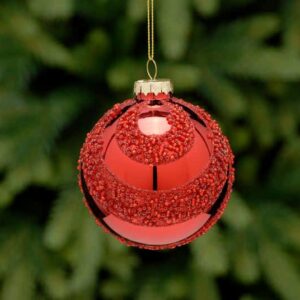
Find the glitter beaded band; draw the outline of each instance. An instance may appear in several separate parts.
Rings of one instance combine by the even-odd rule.
[[[120,147],[125,154],[125,155],[138,162],[150,165],[158,165],[164,163],[169,163],[178,159],[187,153],[192,147],[194,139],[193,125],[187,113],[178,105],[171,105],[165,102],[168,111],[161,111],[156,109],[155,111],[148,110],[146,113],[152,115],[155,113],[159,116],[166,116],[167,121],[170,126],[170,130],[161,135],[146,135],[142,133],[138,126],[138,121],[143,112],[143,108],[149,104],[145,101],[143,104],[135,106],[120,118],[116,131],[116,138]]]

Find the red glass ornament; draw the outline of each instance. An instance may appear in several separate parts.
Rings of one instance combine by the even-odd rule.
[[[221,216],[229,200],[234,179],[233,156],[228,140],[222,133],[218,124],[201,108],[174,97],[171,92],[162,91],[158,93],[137,93],[134,99],[130,99],[116,105],[103,116],[88,135],[81,151],[79,162],[79,183],[85,198],[85,202],[90,211],[95,217],[98,224],[125,244],[153,250],[172,248],[186,244],[206,232]]]

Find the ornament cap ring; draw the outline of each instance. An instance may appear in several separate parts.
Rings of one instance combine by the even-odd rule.
[[[169,93],[173,93],[173,85],[170,79],[158,79],[154,80],[139,80],[135,82],[134,87],[134,95],[137,95],[142,94],[146,95],[150,93],[157,95],[160,93],[169,94]]]

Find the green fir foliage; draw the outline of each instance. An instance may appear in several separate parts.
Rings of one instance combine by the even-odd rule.
[[[25,0],[2,0],[0,6],[0,300],[58,299],[87,300],[92,299],[191,300],[295,300],[300,299],[300,136],[300,5],[298,0],[156,0],[157,15],[156,57],[159,67],[159,76],[173,79],[177,95],[205,108],[218,120],[229,137],[236,156],[237,180],[231,201],[220,223],[205,235],[188,246],[169,251],[155,252],[132,249],[122,245],[97,227],[84,205],[77,184],[77,158],[86,133],[103,113],[115,103],[131,96],[134,80],[145,78],[146,44],[146,0]]]

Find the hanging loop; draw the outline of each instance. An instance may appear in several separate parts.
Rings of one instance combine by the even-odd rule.
[[[149,59],[148,60],[146,65],[147,73],[148,75],[151,80],[156,80],[158,72],[158,69],[156,61],[152,58],[151,58]],[[153,68],[153,74],[151,71],[151,64]]]
[[[154,18],[154,0],[147,0],[147,6],[148,36],[148,60],[146,66],[147,73],[149,77],[151,80],[155,80],[157,78],[158,70],[157,64],[154,58],[155,52],[155,39]],[[151,63],[153,68],[153,74],[150,69]]]

